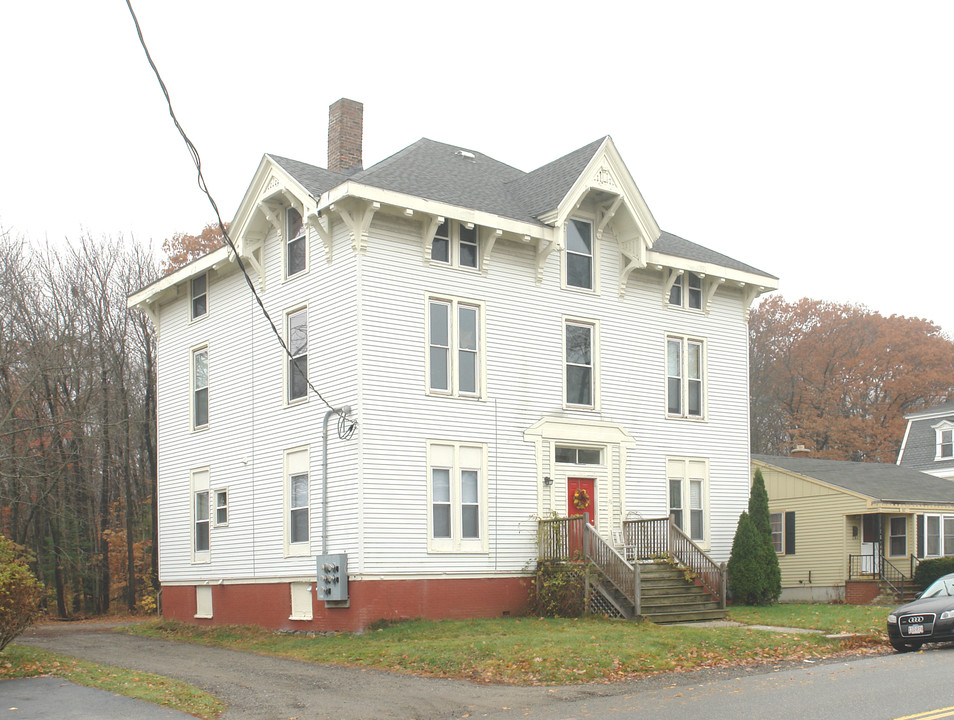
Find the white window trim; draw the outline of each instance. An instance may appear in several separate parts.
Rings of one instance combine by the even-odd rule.
[[[196,551],[196,540],[195,531],[197,520],[195,511],[196,507],[196,494],[200,492],[210,492],[210,467],[202,467],[193,469],[190,473],[190,490],[189,499],[190,509],[189,513],[190,521],[190,538],[191,560],[192,564],[206,564],[211,562],[212,528],[211,503],[211,493],[209,497],[209,549],[204,551]]]
[[[672,269],[670,278],[666,285],[665,305],[672,308],[679,308],[702,314],[705,310],[706,298],[706,280],[703,274],[685,270]],[[695,276],[699,282],[699,308],[691,307],[689,299],[689,282],[690,276]],[[677,285],[680,289],[680,303],[671,303],[671,289]]]
[[[204,343],[190,348],[189,383],[189,408],[190,428],[192,432],[200,432],[208,429],[210,422],[210,397],[211,373],[210,352],[208,343]],[[206,355],[206,423],[202,425],[196,425],[195,410],[195,396],[197,389],[195,384],[196,380],[195,375],[195,359],[197,354],[204,351]]]
[[[908,556],[908,523],[907,516],[889,516],[887,520],[887,536],[886,541],[887,548],[886,557],[897,557],[904,558]],[[901,536],[892,534],[892,520],[900,519],[904,521],[904,532]],[[892,551],[892,540],[897,537],[901,537],[904,541],[904,549],[902,553],[896,555]]]
[[[781,512],[770,512],[770,529],[772,537],[773,548],[778,555],[785,555],[785,513],[780,511]],[[772,518],[779,517],[779,529],[778,533],[779,539],[778,545],[776,547],[775,539],[776,533],[772,523]]]
[[[431,253],[427,259],[429,264],[441,267],[448,267],[474,273],[480,273],[484,264],[484,258],[480,239],[481,235],[480,226],[475,223],[445,218],[448,231],[448,261],[433,259],[433,239],[431,247]],[[460,264],[460,230],[461,226],[474,230],[476,243],[476,267]],[[434,240],[439,236],[435,233]]]
[[[190,323],[199,321],[209,316],[210,309],[209,296],[210,273],[207,271],[189,279],[188,283],[189,287],[189,319]],[[194,281],[199,277],[205,277],[205,291],[203,294],[205,298],[205,312],[200,315],[194,315],[194,302],[197,296],[194,293]]]
[[[489,548],[488,533],[488,516],[489,512],[488,495],[488,449],[486,443],[476,443],[439,440],[426,440],[427,461],[426,490],[426,513],[427,553],[487,553]],[[450,477],[451,538],[433,538],[432,491],[432,468],[447,468],[446,464],[434,462],[434,449],[438,447],[451,447],[453,452],[453,460]],[[479,471],[479,539],[465,539],[461,537],[461,518],[460,471],[475,469]],[[481,468],[462,465],[460,458],[462,448],[477,449],[481,454]]]
[[[230,519],[230,504],[229,491],[227,487],[213,488],[210,494],[210,503],[212,515],[211,518],[213,527],[224,527],[228,526]],[[226,497],[226,503],[224,507],[226,512],[226,521],[220,523],[218,520],[218,497],[219,493],[225,493]]]
[[[600,357],[600,334],[599,321],[581,317],[564,315],[562,318],[561,333],[562,400],[564,409],[578,409],[599,411],[601,406]],[[592,405],[581,405],[569,403],[567,397],[567,363],[566,328],[567,324],[592,327]]]
[[[427,295],[425,301],[425,394],[434,396],[481,400],[485,399],[486,379],[486,315],[484,302],[447,295]],[[449,363],[450,385],[449,390],[432,389],[431,385],[430,336],[432,303],[442,303],[450,306],[450,328],[449,341],[450,359]],[[460,381],[459,368],[459,331],[458,310],[460,306],[476,308],[478,314],[477,323],[478,336],[477,347],[477,393],[461,392],[459,388]]]
[[[691,537],[691,500],[690,481],[695,480],[702,480],[702,499],[703,539],[692,539],[698,546],[705,550],[710,548],[712,530],[711,523],[710,490],[710,473],[709,462],[708,458],[690,457],[677,457],[667,456],[666,461],[666,491],[667,513],[671,515],[669,488],[670,480],[678,479],[682,480],[681,489],[684,533]],[[699,477],[690,471],[691,465],[702,466],[703,477]]]
[[[312,511],[313,504],[312,481],[313,477],[310,466],[310,450],[308,444],[284,450],[283,475],[284,496],[283,509],[284,543],[284,557],[298,557],[311,555],[311,540],[314,534],[313,529],[313,522],[314,515]],[[305,473],[308,477],[309,487],[308,524],[309,532],[308,541],[291,543],[291,476]]]
[[[310,267],[310,231],[307,223],[304,219],[304,215],[297,208],[290,206],[285,208],[282,213],[282,274],[283,282],[288,282],[299,278],[308,274]],[[297,240],[302,237],[305,250],[304,255],[304,266],[302,270],[291,275],[288,274],[288,244]],[[302,225],[301,234],[293,238],[289,238],[288,216],[288,212],[293,209],[302,215]]]
[[[924,558],[945,557],[948,553],[945,552],[944,541],[945,534],[944,529],[945,519],[954,520],[954,514],[932,513],[925,513],[923,516]],[[933,554],[929,552],[928,521],[929,518],[938,518],[939,532],[938,538],[939,544],[939,553]],[[954,548],[950,548],[951,552],[950,554],[954,555]]]
[[[289,323],[291,316],[303,311],[306,313],[307,353],[309,368],[311,363],[312,342],[309,309],[307,304],[301,304],[285,311],[283,317],[283,335],[287,348],[291,351],[290,338],[290,328]],[[283,363],[283,407],[290,407],[309,402],[310,394],[308,387],[301,398],[290,399],[290,366],[292,361],[288,353],[282,351]],[[306,368],[306,379],[309,374],[308,366]]]
[[[706,421],[708,417],[708,344],[706,339],[699,337],[678,334],[666,333],[664,340],[663,354],[664,396],[665,417],[672,419],[685,419],[695,421]],[[690,343],[700,344],[701,348],[701,415],[689,415],[688,410],[688,390],[689,386],[688,359],[688,354],[687,350]],[[672,414],[669,409],[669,383],[668,348],[670,339],[680,341],[681,345],[681,412]]]
[[[595,218],[582,214],[576,214],[568,218],[563,228],[563,250],[561,254],[561,289],[598,295],[600,294],[600,287],[599,256],[600,244],[597,235]],[[591,280],[592,288],[586,288],[567,284],[567,278],[568,263],[567,254],[578,254],[568,250],[568,244],[566,238],[567,226],[572,219],[588,223],[591,229],[591,248],[592,252],[591,259]]]
[[[931,427],[935,432],[935,461],[950,461],[954,460],[954,455],[950,456],[941,456],[942,438],[942,434],[946,431],[952,432],[952,441],[954,441],[954,423],[947,420],[943,420]]]

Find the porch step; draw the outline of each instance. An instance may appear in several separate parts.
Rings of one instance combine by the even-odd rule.
[[[726,619],[727,614],[725,610],[718,608],[714,610],[703,610],[679,612],[658,612],[650,614],[643,613],[643,619],[647,620],[656,624],[668,624],[688,622],[700,622]]]

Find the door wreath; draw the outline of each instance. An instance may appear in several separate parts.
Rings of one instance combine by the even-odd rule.
[[[590,497],[586,490],[581,487],[574,492],[572,500],[574,507],[579,510],[584,510],[590,506]]]

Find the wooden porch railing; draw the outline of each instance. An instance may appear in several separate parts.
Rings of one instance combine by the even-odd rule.
[[[718,599],[722,608],[726,607],[727,576],[725,563],[718,564],[701,548],[678,527],[671,517],[640,520],[623,521],[623,535],[626,558],[631,558],[635,562],[658,559],[667,559],[688,569],[713,596]]]
[[[592,525],[586,524],[584,528],[584,557],[599,568],[602,573],[633,605],[636,617],[641,614],[641,601],[640,575],[638,565],[632,565],[611,545],[602,538]]]
[[[649,560],[668,560],[688,569],[719,602],[723,609],[726,605],[726,575],[725,563],[717,564],[669,518],[625,521],[623,525],[624,552],[620,553],[602,538],[588,521],[587,515],[570,517],[539,520],[539,559],[545,561],[569,561],[585,559],[597,565],[610,582],[634,604],[638,615],[640,611],[640,583],[639,562]]]

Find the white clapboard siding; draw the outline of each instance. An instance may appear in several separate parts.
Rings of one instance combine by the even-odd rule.
[[[538,285],[534,247],[500,239],[482,273],[425,263],[418,222],[381,213],[374,217],[365,252],[356,255],[343,223],[334,221],[334,262],[328,265],[321,241],[311,236],[308,274],[286,282],[282,276],[282,243],[273,233],[266,241],[264,303],[281,329],[285,310],[307,302],[309,317],[309,376],[331,403],[352,406],[361,425],[351,441],[340,441],[332,421],[329,454],[329,551],[349,553],[349,571],[358,577],[520,574],[533,565],[539,509],[566,512],[566,487],[540,485],[536,447],[523,434],[544,417],[596,420],[621,425],[636,442],[621,455],[612,445],[602,467],[584,469],[615,502],[599,497],[597,522],[607,533],[631,512],[658,518],[668,513],[666,457],[706,458],[709,464],[708,522],[712,554],[727,559],[738,516],[747,500],[749,482],[747,368],[747,330],[741,292],[720,286],[708,314],[665,306],[662,273],[649,269],[632,273],[622,299],[618,289],[619,252],[609,230],[599,244],[600,293],[562,291],[560,253],[549,256]],[[311,451],[311,555],[320,552],[321,424],[326,408],[316,397],[294,407],[283,407],[284,358],[238,272],[211,278],[207,319],[188,323],[188,291],[162,308],[159,350],[161,581],[182,582],[308,577],[314,570],[312,557],[285,558],[283,451],[306,444]],[[429,553],[427,538],[427,440],[486,444],[486,485],[487,553]],[[480,301],[484,308],[486,394],[480,399],[428,396],[426,389],[428,294]],[[668,332],[706,339],[708,416],[702,421],[665,418],[665,339]],[[589,319],[599,323],[600,408],[592,411],[563,409],[563,316]],[[229,488],[230,525],[212,528],[210,563],[192,564],[190,469],[209,467],[211,488]],[[210,349],[210,427],[201,433],[189,430],[189,348],[207,341]],[[541,459],[542,474],[553,474],[548,455]]]

